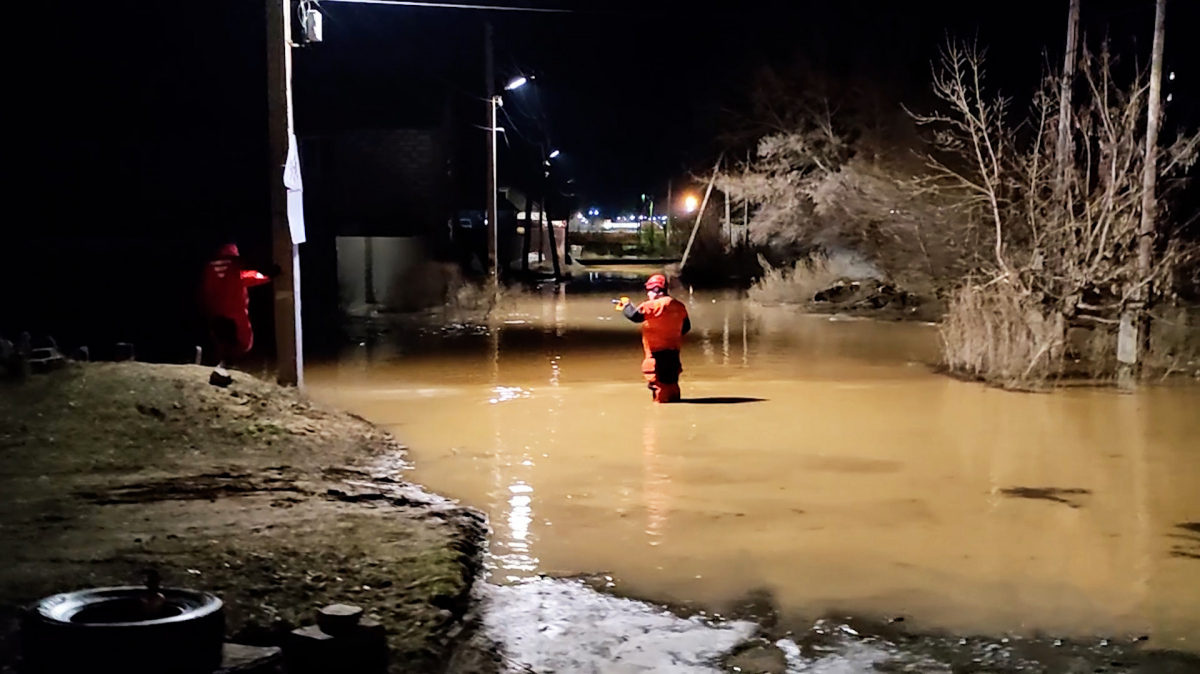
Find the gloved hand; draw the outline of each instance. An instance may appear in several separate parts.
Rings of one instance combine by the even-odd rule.
[[[614,307],[615,311],[623,311],[625,307],[630,304],[630,300],[628,296],[623,296],[617,300],[612,300]]]

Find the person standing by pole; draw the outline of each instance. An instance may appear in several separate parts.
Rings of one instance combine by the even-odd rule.
[[[234,382],[227,369],[233,360],[248,353],[253,345],[253,329],[250,321],[248,288],[268,283],[280,275],[281,269],[275,264],[266,274],[244,267],[236,244],[231,242],[223,245],[216,257],[206,265],[202,283],[202,301],[207,325],[214,343],[218,362],[210,377],[209,384],[224,388]]]

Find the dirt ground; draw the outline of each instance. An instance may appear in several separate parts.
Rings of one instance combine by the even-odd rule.
[[[158,569],[166,584],[212,591],[225,600],[228,635],[241,643],[272,645],[295,626],[313,623],[316,608],[336,601],[360,605],[387,627],[393,672],[437,671],[469,630],[464,629],[487,532],[485,517],[399,480],[405,452],[393,439],[358,417],[321,408],[297,393],[241,374],[227,391],[207,385],[208,371],[197,367],[129,363],[83,365],[0,385],[0,672],[12,671],[19,607],[43,595],[87,587],[141,583],[147,569]]]

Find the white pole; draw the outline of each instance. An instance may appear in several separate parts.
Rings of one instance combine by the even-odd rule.
[[[498,116],[497,111],[500,104],[500,97],[497,95],[492,97],[491,106],[491,127],[490,172],[489,211],[488,216],[491,235],[489,242],[493,258],[492,274],[494,283],[498,286],[500,279],[500,268],[501,262],[499,244],[498,201],[498,158],[497,147],[498,141],[497,120]]]

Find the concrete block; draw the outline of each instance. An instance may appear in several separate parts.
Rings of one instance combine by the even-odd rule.
[[[223,646],[222,666],[213,674],[277,674],[281,672],[283,663],[282,649],[275,647],[258,647],[239,644],[227,643]]]
[[[359,625],[364,612],[362,608],[344,604],[334,604],[323,608],[318,612],[317,619],[318,627],[326,634],[337,636],[353,632]]]
[[[115,360],[120,362],[127,361],[132,361],[136,360],[134,345],[126,342],[120,342],[115,345]]]
[[[386,674],[388,657],[385,630],[381,624],[371,619],[362,619],[354,629],[336,636],[328,634],[316,625],[295,629],[288,637],[284,645],[284,659],[288,674],[326,674],[334,672],[341,674]]]

